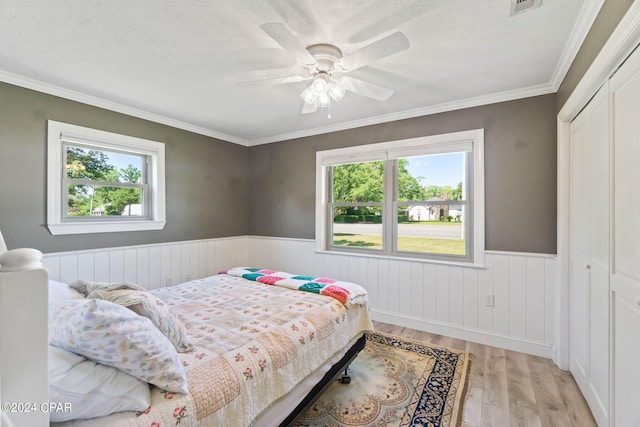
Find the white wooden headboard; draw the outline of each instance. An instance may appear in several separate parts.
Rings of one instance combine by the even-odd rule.
[[[0,231],[0,401],[2,405],[0,425],[10,427],[29,426],[38,427],[49,426],[48,371],[48,275],[41,262],[43,254],[36,250],[27,248],[8,250]]]
[[[2,233],[0,230],[0,255],[1,255],[8,250],[7,249],[4,239],[2,235]]]

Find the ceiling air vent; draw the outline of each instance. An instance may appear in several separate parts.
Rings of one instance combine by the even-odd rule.
[[[543,0],[510,0],[510,17],[524,12],[529,10],[540,6]]]

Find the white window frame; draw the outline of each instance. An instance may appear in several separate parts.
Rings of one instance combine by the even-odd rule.
[[[165,148],[163,143],[56,121],[47,120],[47,226],[52,235],[158,230],[163,229],[166,224],[165,185]],[[149,191],[148,214],[145,218],[111,217],[98,216],[87,218],[64,217],[63,211],[65,207],[66,193],[65,184],[66,168],[63,163],[64,157],[63,148],[64,142],[76,142],[88,147],[94,147],[99,150],[110,150],[147,156],[150,160],[148,179]]]
[[[479,267],[484,267],[485,237],[484,164],[484,128],[466,131],[364,145],[321,151],[316,152],[316,251],[335,254],[339,253],[359,256],[407,259],[419,261]],[[393,228],[395,221],[386,221],[383,225],[383,240],[391,250],[379,253],[369,250],[355,250],[332,246],[329,208],[331,199],[329,177],[330,166],[371,161],[389,160],[420,155],[442,154],[450,152],[461,151],[460,147],[471,146],[471,156],[473,175],[471,179],[472,186],[470,201],[472,222],[468,225],[471,231],[469,238],[470,250],[470,257],[463,260],[458,257],[449,257],[438,254],[409,254],[395,251],[395,242],[392,236],[397,234]],[[393,174],[385,173],[385,180],[393,179]],[[385,193],[385,200],[392,198]]]

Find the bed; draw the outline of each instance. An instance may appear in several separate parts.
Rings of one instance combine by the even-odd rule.
[[[364,335],[373,329],[368,311],[366,291],[355,284],[270,270],[241,267],[214,276],[148,292],[130,284],[109,284],[79,281],[69,285],[48,280],[49,380],[49,412],[55,426],[258,426],[290,425],[307,404],[343,370],[364,346]],[[76,396],[78,387],[94,400],[90,403],[85,396]],[[37,262],[32,261],[28,270],[38,270]],[[84,378],[85,371],[98,378]],[[115,390],[106,390],[112,382]],[[107,416],[101,412],[116,410]],[[154,359],[149,362],[147,354],[152,354]]]

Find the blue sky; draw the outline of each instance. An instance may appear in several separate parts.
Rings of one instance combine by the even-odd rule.
[[[119,169],[124,169],[130,164],[140,170],[141,168],[141,158],[136,156],[129,155],[112,152],[106,151],[105,153],[107,154],[109,159],[109,163],[115,166]]]
[[[454,188],[462,181],[462,177],[463,153],[450,153],[447,154],[424,156],[408,158],[409,162],[408,169],[412,176],[417,177],[424,177],[424,179],[420,180],[421,184],[425,186],[435,185],[440,186],[448,185]]]
[[[73,144],[69,144],[68,147],[78,148],[82,150],[86,154],[91,151],[96,151],[101,152],[107,156],[107,160],[108,164],[115,166],[119,170],[127,168],[129,164],[133,165],[135,167],[140,170],[142,169],[142,156],[133,154],[129,154],[113,151],[107,149],[91,148]]]

